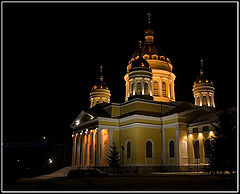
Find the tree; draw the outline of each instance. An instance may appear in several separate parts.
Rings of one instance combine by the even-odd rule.
[[[118,167],[120,164],[120,155],[118,151],[117,152],[117,148],[113,142],[112,146],[110,146],[110,149],[108,155],[108,162],[110,167]]]
[[[225,110],[217,114],[219,119],[218,125],[214,125],[215,129],[215,137],[212,137],[211,144],[210,164],[210,168],[212,172],[216,173],[218,171],[222,172],[223,176],[225,171],[229,171],[232,174],[237,168],[237,137],[236,116],[236,111],[234,110]]]

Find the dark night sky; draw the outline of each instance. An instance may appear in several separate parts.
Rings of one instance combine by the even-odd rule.
[[[125,82],[123,78],[126,72],[126,66],[137,46],[137,41],[143,40],[144,19],[146,12],[150,9],[157,34],[158,44],[172,61],[173,71],[176,76],[175,85],[176,100],[186,100],[193,103],[192,85],[195,79],[199,74],[201,56],[205,60],[206,70],[216,89],[215,94],[215,102],[218,109],[236,106],[237,94],[237,67],[236,62],[237,30],[236,4],[227,3],[201,4],[172,3],[140,4],[87,4],[79,3],[71,4],[61,3],[49,4],[3,3],[3,74],[4,136],[6,141],[19,141],[35,139],[39,139],[43,136],[55,137],[60,141],[67,135],[71,135],[71,130],[69,126],[81,111],[89,107],[89,96],[90,90],[97,78],[97,64],[104,64],[104,80],[108,84],[112,95],[111,102],[123,102],[125,93]]]

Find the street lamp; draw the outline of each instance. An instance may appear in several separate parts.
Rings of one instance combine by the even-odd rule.
[[[53,163],[52,159],[48,159],[49,164],[52,164]]]

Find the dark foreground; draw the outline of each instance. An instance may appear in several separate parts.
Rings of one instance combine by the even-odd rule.
[[[47,180],[23,181],[19,181],[11,185],[7,190],[10,191],[237,191],[236,175],[232,180],[229,175],[226,175],[224,181],[221,176],[199,175],[149,175],[116,175],[108,177],[100,178],[69,179],[65,178],[58,179],[52,180]]]

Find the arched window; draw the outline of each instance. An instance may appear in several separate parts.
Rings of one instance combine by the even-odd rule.
[[[199,159],[200,158],[199,149],[199,141],[197,140],[195,141],[194,142],[194,146],[193,144],[194,148],[194,153],[195,159]]]
[[[138,82],[137,85],[137,93],[136,91],[137,95],[141,95],[141,90],[142,90],[141,86],[141,82]]]
[[[200,106],[200,97],[198,95],[197,100],[197,105]]]
[[[210,106],[212,107],[213,106],[212,101],[212,96],[209,96]]]
[[[163,80],[162,85],[162,93],[163,97],[166,97],[166,84]]]
[[[207,138],[204,142],[204,146],[205,158],[210,158],[210,153],[211,149],[210,140],[208,139]]]
[[[203,96],[203,106],[207,106],[207,97],[205,96]]]
[[[172,95],[171,92],[171,84],[169,84],[169,97],[170,99]]]
[[[131,83],[131,86],[130,95],[133,95],[134,83]]]
[[[154,96],[159,96],[158,89],[158,81],[155,80],[153,84],[154,94]]]
[[[131,145],[129,140],[127,143],[127,158],[131,158]]]
[[[151,141],[147,141],[146,144],[146,157],[148,158],[152,158],[152,142]]]
[[[172,139],[169,143],[169,156],[170,158],[174,158],[175,157],[174,148],[174,142]]]
[[[144,84],[144,94],[147,95],[149,94],[148,89],[148,83],[146,81]]]

